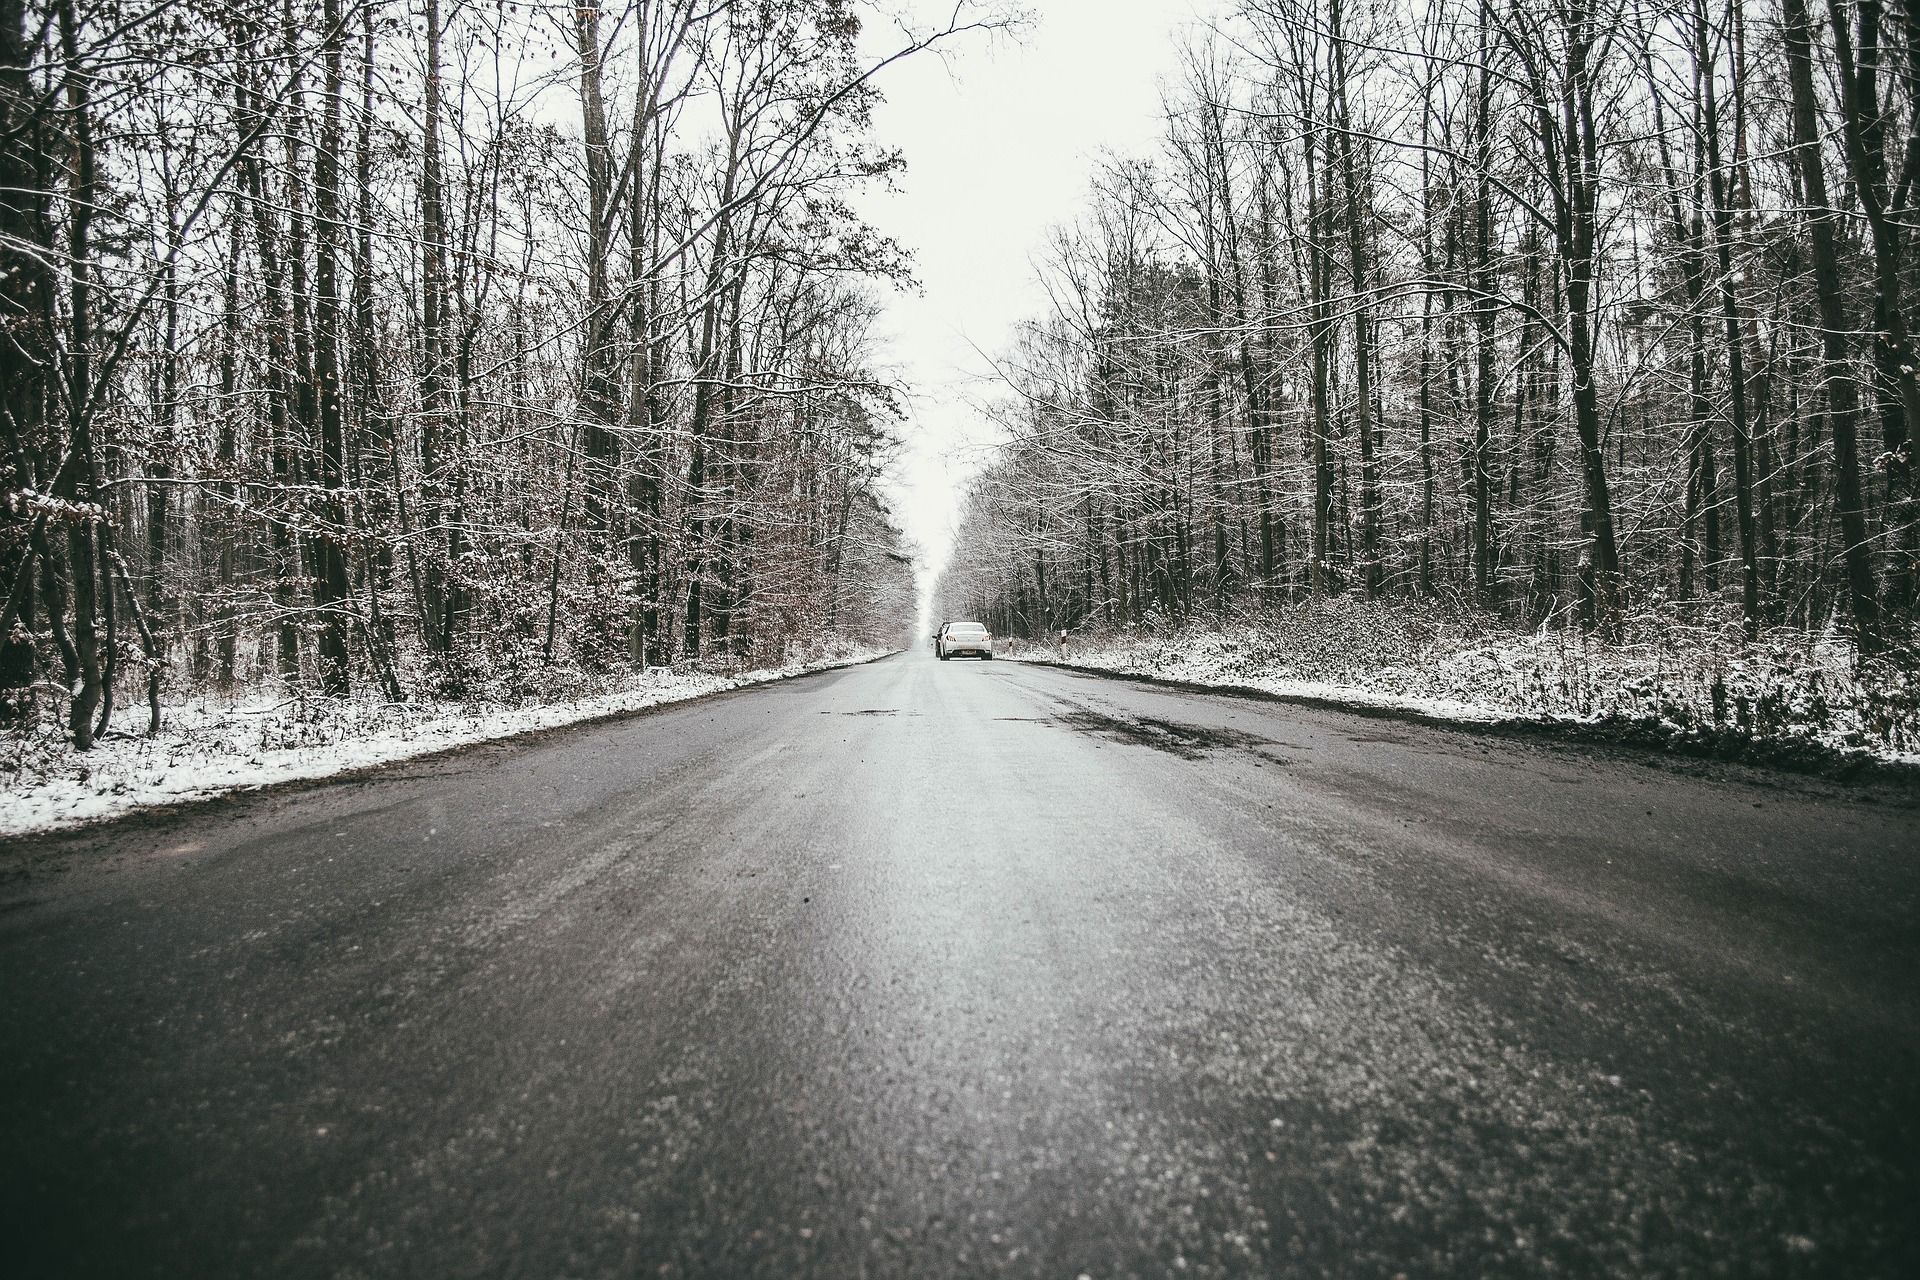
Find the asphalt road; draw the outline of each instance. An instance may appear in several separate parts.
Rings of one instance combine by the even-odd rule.
[[[1920,811],[1906,795],[1132,684],[1011,663],[939,663],[922,653],[315,787],[13,846],[0,857],[0,1267],[12,1276],[926,1276],[1920,1275]]]

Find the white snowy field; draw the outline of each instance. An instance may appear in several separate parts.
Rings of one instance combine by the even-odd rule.
[[[1740,754],[1816,753],[1920,766],[1920,686],[1911,674],[1884,668],[1859,670],[1850,647],[1829,637],[1782,635],[1751,642],[1712,628],[1645,630],[1627,640],[1603,644],[1575,630],[1516,631],[1431,612],[1338,599],[1285,606],[1268,615],[1218,626],[1126,630],[1070,638],[1063,659],[1055,647],[1027,647],[1015,658],[1403,712],[1461,722],[1544,721],[1614,728],[1660,741]]]
[[[112,732],[85,754],[40,743],[11,743],[15,759],[0,759],[0,839],[99,821],[147,807],[197,800],[289,781],[320,778],[513,735],[616,715],[885,656],[887,649],[855,648],[810,661],[728,675],[662,668],[633,673],[616,686],[593,696],[539,705],[433,702],[384,703],[278,699],[231,702],[207,697],[165,707],[161,731],[151,739],[143,734],[148,712],[143,704],[122,709]]]

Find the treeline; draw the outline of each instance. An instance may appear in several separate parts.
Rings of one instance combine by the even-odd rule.
[[[869,135],[876,69],[957,34],[971,13],[874,55],[849,0],[594,0],[557,6],[454,0],[289,0],[266,6],[222,0],[0,0],[0,591],[0,691],[15,725],[58,714],[79,748],[107,727],[118,685],[143,683],[157,725],[165,683],[225,686],[265,681],[336,697],[363,688],[390,697],[518,690],[544,669],[600,671],[700,656],[763,662],[829,634],[891,640],[913,610],[912,558],[875,487],[899,418],[892,392],[875,377],[869,282],[905,279],[904,254],[851,212],[847,196],[902,164]]]
[[[1188,44],[1159,153],[1102,167],[1086,217],[1059,234],[1044,274],[1053,304],[1007,361],[1006,452],[973,486],[941,597],[951,616],[982,615],[1004,632],[1167,618],[1310,594],[1450,597],[1534,626],[1555,619],[1610,630],[1629,618],[1842,630],[1868,654],[1913,643],[1919,544],[1911,445],[1920,399],[1909,313],[1920,284],[1920,10],[1865,0],[1678,0],[1483,0],[1440,6],[1361,0],[1245,0],[1231,19]]]

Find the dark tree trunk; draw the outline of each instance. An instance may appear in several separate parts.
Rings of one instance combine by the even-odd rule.
[[[1821,155],[1811,50],[1811,31],[1805,0],[1781,0],[1791,97],[1793,145],[1808,208],[1814,282],[1821,320],[1822,355],[1833,456],[1834,506],[1840,529],[1849,601],[1861,650],[1875,652],[1882,644],[1880,611],[1862,497],[1856,430],[1859,394],[1851,370],[1849,347],[1850,322],[1846,313],[1835,228],[1838,215],[1832,205]]]
[[[349,529],[341,499],[346,485],[346,450],[342,384],[339,356],[343,327],[338,263],[342,218],[339,157],[342,144],[343,51],[339,0],[322,0],[325,30],[322,121],[315,152],[315,333],[313,357],[317,397],[319,482],[327,497],[313,551],[316,569],[313,592],[318,619],[318,650],[320,691],[330,696],[345,697],[349,690],[350,597],[344,542]]]

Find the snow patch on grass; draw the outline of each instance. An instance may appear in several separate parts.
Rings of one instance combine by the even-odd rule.
[[[131,728],[146,724],[145,706],[122,709],[116,729],[87,753],[73,752],[50,724],[33,735],[3,740],[9,758],[0,758],[0,839],[114,818],[139,808],[196,800],[290,781],[320,778],[504,737],[625,713],[882,657],[887,650],[844,647],[778,668],[731,672],[664,667],[630,673],[592,695],[515,705],[495,701],[386,703],[305,698],[195,699],[166,707],[160,734],[149,739]]]

